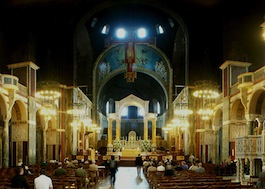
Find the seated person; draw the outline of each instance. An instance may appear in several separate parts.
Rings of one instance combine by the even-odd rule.
[[[157,169],[157,171],[163,171],[161,172],[165,171],[165,167],[162,161],[161,160],[158,164]]]
[[[182,161],[181,164],[182,169],[184,170],[188,170],[188,166],[185,161]]]
[[[165,166],[165,174],[163,175],[167,175],[170,176],[175,175],[175,171],[173,166],[172,165],[170,161],[167,161],[166,165]]]
[[[194,171],[197,173],[205,173],[205,169],[206,168],[202,167],[202,163],[200,163],[202,162],[198,163],[198,168]]]
[[[199,167],[194,163],[196,162],[192,162],[192,163],[188,170],[190,171],[194,171]]]
[[[96,160],[92,160],[91,162],[90,160],[90,164],[88,169],[89,171],[89,175],[92,181],[93,182],[97,182],[99,177],[98,166],[95,161]]]
[[[79,177],[78,178],[78,181],[82,186],[86,188],[88,187],[89,179],[87,177],[87,173],[85,169],[83,167],[83,163],[79,163],[78,167],[75,172],[75,176]]]
[[[61,176],[66,175],[66,168],[65,170],[62,166],[62,163],[60,162],[57,163],[57,168],[55,169],[54,174],[56,176]]]
[[[152,163],[147,169],[147,177],[150,177],[152,174],[152,172],[156,172],[157,170],[157,166],[156,168],[155,163]]]

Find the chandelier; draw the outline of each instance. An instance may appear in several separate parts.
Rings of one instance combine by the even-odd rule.
[[[50,120],[52,116],[55,116],[56,114],[56,109],[51,106],[52,107],[46,107],[48,106],[44,107],[40,110],[40,114],[45,116],[46,119]]]
[[[214,113],[213,106],[215,103],[216,98],[219,96],[217,83],[209,80],[202,80],[194,83],[195,85],[195,91],[193,92],[193,96],[198,99],[198,112],[197,112],[201,117],[202,120],[209,120],[210,118],[213,114]]]
[[[193,114],[193,111],[190,109],[189,108],[190,104],[189,99],[189,88],[187,87],[185,87],[178,95],[174,102],[174,117],[172,121],[172,124],[176,126],[185,128],[189,127],[189,115]]]
[[[37,91],[35,95],[35,97],[41,100],[44,105],[50,105],[54,103],[54,101],[58,99],[61,95],[61,93],[59,91],[59,83],[54,81],[40,81],[42,82],[38,82],[37,87]]]
[[[71,108],[67,110],[67,114],[73,115],[72,116],[73,120],[70,124],[72,125],[70,126],[76,127],[81,126],[81,122],[84,120],[82,119],[86,120],[88,120],[84,118],[85,114],[85,112],[84,103],[82,103],[76,102],[78,103],[73,103]]]
[[[55,104],[56,100],[58,100],[61,95],[61,94],[59,91],[59,83],[54,81],[41,81],[43,82],[38,82],[37,87],[37,91],[35,95],[36,98],[40,100],[41,100],[43,106],[41,110],[40,109],[40,114],[45,116],[46,119],[50,120],[52,115],[53,116],[56,115],[56,108]]]
[[[67,114],[70,114],[74,116],[84,115],[85,113],[85,109],[84,111],[83,104],[81,103],[73,103],[72,108],[73,109],[68,109],[67,112]]]

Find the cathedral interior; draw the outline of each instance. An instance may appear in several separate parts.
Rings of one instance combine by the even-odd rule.
[[[99,155],[118,154],[122,156],[134,156],[142,152],[152,155],[163,152],[171,153],[174,158],[193,154],[204,162],[211,160],[216,164],[226,160],[239,160],[239,166],[247,157],[251,163],[251,174],[257,173],[264,162],[262,152],[243,153],[241,138],[251,135],[263,136],[265,112],[264,56],[265,42],[262,38],[265,2],[256,0],[252,1],[206,0],[180,0],[176,2],[169,0],[116,1],[106,0],[5,0],[0,3],[0,66],[2,82],[0,87],[1,141],[3,152],[0,153],[0,167],[14,166],[21,157],[28,165],[54,159],[61,161],[66,157],[75,158],[79,156],[94,158]],[[195,97],[191,94],[202,87],[209,87],[218,93],[217,99],[213,100],[215,93],[209,94],[211,101],[204,96]],[[195,113],[200,107],[212,109],[213,113],[208,118]],[[118,38],[115,31],[122,26],[125,30],[123,38]],[[177,114],[177,110],[186,109],[192,110],[191,115]],[[41,109],[55,107],[56,113],[42,113]],[[60,97],[52,93],[51,98],[44,91],[56,89]],[[82,109],[85,113],[69,111],[71,107]],[[145,28],[145,39],[138,35],[141,28]],[[173,122],[178,116],[182,118],[178,125],[172,126]],[[5,78],[11,79],[18,83],[7,84]],[[79,121],[76,126],[73,121]],[[89,123],[84,122],[89,118]]]

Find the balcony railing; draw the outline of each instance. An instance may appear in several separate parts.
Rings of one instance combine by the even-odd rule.
[[[248,135],[250,136],[238,137],[236,139],[236,158],[244,158],[247,156],[252,155],[250,156],[261,157],[264,153],[264,149],[262,143],[263,145],[262,135]]]
[[[250,86],[254,84],[254,73],[252,72],[246,72],[248,73],[240,74],[238,77],[238,88],[240,88]]]
[[[18,77],[11,75],[5,74],[1,74],[0,77],[1,78],[0,81],[3,88],[8,89],[18,90],[18,83],[19,85],[18,81],[19,81]]]

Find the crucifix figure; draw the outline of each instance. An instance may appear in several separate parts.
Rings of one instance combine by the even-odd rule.
[[[135,50],[134,43],[132,42],[128,42],[126,46],[126,52],[125,59],[127,66],[127,72],[125,74],[125,78],[127,78],[127,82],[134,82],[134,79],[137,77],[136,72],[133,71],[133,65],[135,62]]]

